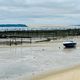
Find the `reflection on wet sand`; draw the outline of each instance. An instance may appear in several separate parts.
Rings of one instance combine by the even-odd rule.
[[[20,77],[24,78],[27,77],[28,77],[34,74],[34,75],[45,72],[50,70],[54,71],[55,70],[62,69],[66,67],[74,66],[75,65],[80,64],[80,43],[79,39],[80,39],[79,37],[72,37],[78,42],[76,48],[68,49],[64,49],[64,48],[63,44],[62,44],[65,39],[66,38],[62,39],[55,40],[48,42],[42,42],[29,44],[15,45],[10,46],[2,45],[0,47],[0,80],[6,80],[8,77],[8,80],[15,80]]]

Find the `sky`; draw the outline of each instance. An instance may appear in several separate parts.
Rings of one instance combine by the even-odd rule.
[[[14,23],[29,24],[73,24],[71,25],[76,24],[80,24],[80,0],[0,0],[0,23]]]

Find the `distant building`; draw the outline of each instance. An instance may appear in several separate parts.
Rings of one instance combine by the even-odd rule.
[[[21,30],[19,31],[23,30],[27,30],[27,28],[28,26],[24,24],[0,24],[0,31],[12,31]]]

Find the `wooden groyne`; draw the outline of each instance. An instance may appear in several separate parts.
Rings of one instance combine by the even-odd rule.
[[[60,37],[73,36],[79,36],[80,34],[80,29],[65,29],[63,30],[30,30],[24,31],[26,30],[22,31],[0,31],[0,39],[4,38],[5,39],[10,39],[10,46],[13,42],[16,46],[17,42],[17,39],[21,39],[20,40],[21,45],[24,41],[24,38],[29,39],[29,43],[32,43],[32,38],[42,38],[51,39],[55,39],[56,37]],[[18,41],[18,43],[19,43],[19,42]]]

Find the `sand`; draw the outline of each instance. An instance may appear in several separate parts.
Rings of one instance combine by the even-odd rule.
[[[39,76],[33,77],[33,79],[31,80],[80,80],[80,66],[75,66],[77,67],[74,67],[62,70],[55,72],[51,72],[50,74],[50,72]]]
[[[69,49],[65,49],[63,45],[63,41],[67,40],[64,38],[63,40],[62,38],[60,39],[48,42],[43,42],[28,44],[12,45],[11,46],[7,45],[0,45],[0,80],[31,80],[31,79],[28,78],[32,78],[32,80],[48,80],[52,79],[53,80],[57,80],[59,79],[55,79],[58,78],[60,79],[58,80],[63,80],[60,78],[62,78],[65,80],[67,79],[64,79],[63,76],[67,75],[66,72],[70,72],[68,71],[73,69],[72,68],[70,69],[64,70],[64,71],[59,69],[64,69],[65,67],[67,68],[72,66],[79,65],[80,63],[80,38],[78,37],[73,37],[76,42],[77,40],[77,44],[76,48]],[[44,74],[36,77],[35,76],[37,75],[40,74]],[[59,70],[61,71],[54,71],[55,69]],[[74,74],[73,76],[78,76]],[[71,75],[70,77],[73,78]],[[79,71],[79,70],[80,69],[76,70]],[[49,71],[52,70],[51,72]],[[45,72],[48,71],[50,72]],[[74,79],[77,80],[79,79]],[[74,72],[73,70],[72,72]],[[71,74],[68,75],[69,76]],[[70,78],[68,77],[66,77],[68,78]]]

